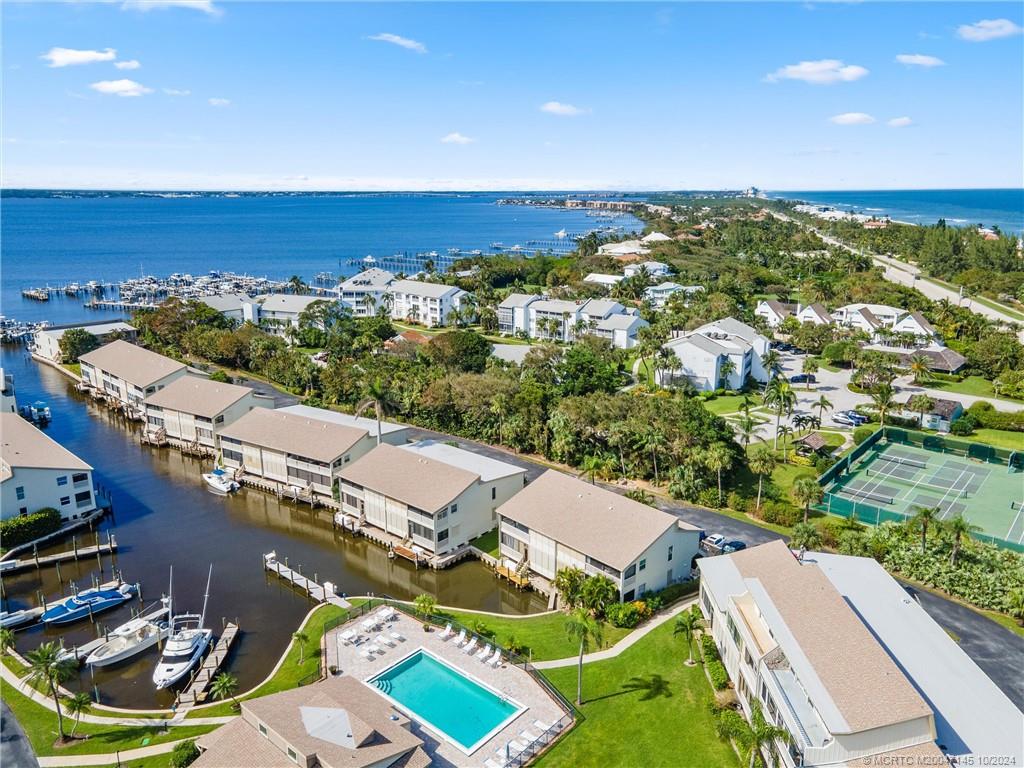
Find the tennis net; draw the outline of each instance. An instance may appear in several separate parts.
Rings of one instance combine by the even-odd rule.
[[[915,459],[904,458],[885,454],[880,454],[877,460],[884,461],[920,468],[925,468],[928,466],[927,462]]]
[[[858,497],[887,504],[894,504],[894,498],[873,492],[860,489],[854,489],[847,487],[843,487],[839,492],[840,494]]]

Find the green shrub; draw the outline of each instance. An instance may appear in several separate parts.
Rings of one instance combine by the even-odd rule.
[[[223,383],[231,383],[231,378],[222,370],[217,370],[209,376],[209,380],[211,381]]]
[[[711,508],[719,508],[721,505],[721,499],[718,493],[717,487],[712,488],[706,488],[700,491],[697,496],[697,503],[703,506]]]
[[[706,668],[713,686],[717,690],[721,690],[727,687],[729,680],[728,674],[724,665],[721,661],[716,659],[707,663]]]
[[[716,645],[712,636],[708,634],[702,634],[700,640],[700,649],[705,662],[716,661],[721,659]]]
[[[951,423],[949,431],[953,436],[968,436],[972,434],[976,427],[976,421],[972,415],[968,413],[958,418]]]
[[[644,597],[644,600],[652,615],[660,610],[664,604],[664,600],[656,593]]]
[[[1010,412],[998,411],[989,403],[985,401],[978,401],[968,409],[967,414],[974,419],[977,425],[984,428],[1013,431],[1024,431],[1024,411]]]
[[[699,588],[699,582],[694,579],[690,579],[670,585],[656,592],[646,594],[645,599],[649,602],[653,599],[659,599],[663,607],[671,604],[682,598],[693,594],[697,592]]]
[[[745,511],[747,507],[748,501],[744,495],[736,491],[732,491],[727,496],[726,502],[728,508],[738,511]]]
[[[641,599],[633,602],[612,604],[605,609],[605,618],[616,627],[632,629],[639,625],[643,621],[650,617],[652,611],[646,602]]]
[[[0,523],[0,540],[5,548],[9,549],[53,533],[61,527],[61,518],[58,510],[51,508],[43,508],[29,515],[11,518]]]
[[[789,527],[795,524],[801,518],[801,512],[792,505],[787,502],[771,500],[762,503],[761,517],[764,521],[772,524]]]
[[[815,462],[815,470],[818,475],[824,474],[829,469],[836,463],[836,459],[829,456],[819,456]]]
[[[483,620],[476,620],[473,624],[472,628],[475,634],[485,637],[492,637],[494,633]]]
[[[186,768],[200,756],[200,751],[196,745],[194,740],[187,740],[176,745],[172,751],[170,761],[171,768]]]
[[[866,424],[856,428],[854,431],[853,436],[854,443],[859,445],[866,440],[876,431],[875,427]]]

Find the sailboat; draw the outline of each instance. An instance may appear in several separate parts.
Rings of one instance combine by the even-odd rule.
[[[153,673],[153,681],[158,690],[168,688],[183,678],[201,658],[210,644],[212,637],[212,631],[204,626],[212,571],[212,563],[209,572],[202,613],[198,615],[194,614],[182,614],[171,617],[169,633],[160,659]]]
[[[173,569],[171,575],[171,585],[167,596],[161,599],[159,608],[147,614],[139,616],[115,628],[107,637],[106,641],[93,650],[84,661],[87,665],[95,667],[109,666],[134,656],[151,647],[167,637],[170,631],[169,620],[172,614],[172,603],[171,590],[173,586]]]

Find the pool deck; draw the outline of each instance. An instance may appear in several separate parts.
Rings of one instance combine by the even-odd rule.
[[[371,646],[379,632],[362,630],[363,616],[332,630],[326,635],[325,661],[328,667],[337,666],[340,674],[353,676],[362,681],[380,673],[420,648],[424,649],[457,669],[468,677],[520,704],[525,710],[468,756],[460,749],[417,721],[415,713],[407,712],[414,723],[414,732],[424,740],[426,750],[438,766],[483,766],[485,760],[490,759],[499,764],[503,762],[496,754],[497,749],[503,752],[509,741],[516,740],[524,744],[530,740],[520,735],[528,729],[536,736],[542,735],[533,722],[555,723],[566,714],[559,704],[524,670],[504,662],[496,669],[476,659],[475,654],[468,655],[455,645],[455,636],[446,641],[441,639],[441,631],[435,628],[429,633],[424,631],[421,623],[400,612],[394,620],[382,625],[383,635],[396,631],[405,638],[404,642],[393,640],[395,647],[375,643],[384,653],[374,654],[371,660],[361,657],[359,652]],[[355,630],[364,640],[357,646],[344,644],[341,639],[341,632]]]

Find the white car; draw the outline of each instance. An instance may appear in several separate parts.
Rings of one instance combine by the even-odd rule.
[[[702,543],[707,547],[711,549],[718,550],[724,545],[727,540],[725,536],[721,534],[712,534],[705,537]]]
[[[832,414],[832,421],[837,424],[854,427],[858,426],[862,423],[852,418],[843,412]]]

